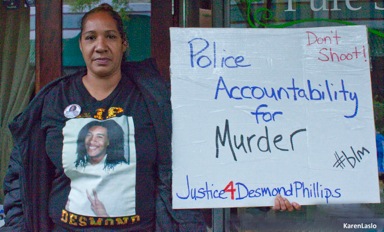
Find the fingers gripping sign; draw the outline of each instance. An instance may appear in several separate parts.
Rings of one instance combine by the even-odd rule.
[[[276,211],[278,210],[281,211],[287,211],[285,210],[292,212],[290,211],[299,210],[301,209],[301,205],[295,202],[290,202],[287,198],[283,197],[279,194],[278,194],[275,199],[274,202],[274,206],[271,208]]]

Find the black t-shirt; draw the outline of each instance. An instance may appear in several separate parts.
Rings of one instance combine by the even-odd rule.
[[[106,99],[99,101],[93,98],[88,92],[82,82],[81,77],[67,79],[57,86],[45,97],[42,116],[42,127],[47,131],[46,146],[47,154],[56,168],[52,183],[49,206],[51,217],[57,228],[77,229],[93,231],[98,228],[102,229],[132,231],[145,230],[153,228],[155,221],[155,186],[156,182],[155,163],[157,151],[154,128],[142,95],[136,86],[124,75],[117,87]]]

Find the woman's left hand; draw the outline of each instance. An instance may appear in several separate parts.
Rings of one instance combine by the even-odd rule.
[[[279,194],[275,197],[274,205],[272,208],[273,210],[278,211],[290,211],[299,210],[301,209],[301,205],[295,202],[290,202],[287,198],[283,197]]]

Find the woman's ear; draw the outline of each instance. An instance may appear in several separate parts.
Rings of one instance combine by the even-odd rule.
[[[81,39],[80,37],[78,43],[79,41],[79,48],[82,54],[82,52]]]
[[[124,52],[127,51],[127,50],[129,47],[128,41],[126,39],[124,42],[123,40]]]

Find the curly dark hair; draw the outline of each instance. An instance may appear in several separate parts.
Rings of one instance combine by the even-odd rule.
[[[104,169],[108,170],[113,169],[116,165],[121,163],[125,163],[129,164],[129,163],[124,156],[124,133],[120,125],[119,125],[113,120],[100,121],[96,120],[97,121],[92,121],[85,125],[80,131],[78,135],[77,144],[77,158],[75,162],[75,167],[86,167],[89,159],[87,152],[85,143],[85,139],[90,128],[96,126],[100,126],[106,128],[107,130],[109,141],[109,145],[107,148],[107,157],[105,162]]]

